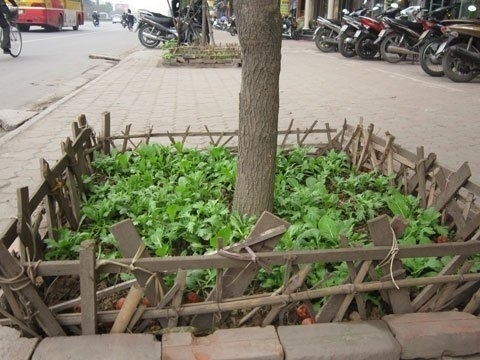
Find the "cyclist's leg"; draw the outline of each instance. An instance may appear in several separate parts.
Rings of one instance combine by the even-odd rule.
[[[9,49],[10,47],[10,33],[9,29],[10,27],[8,23],[3,14],[4,14],[6,10],[8,13],[8,9],[7,5],[0,5],[0,27],[2,28],[3,34],[1,48],[4,49]]]
[[[8,7],[5,5],[0,5],[0,27],[2,28],[3,34],[1,46],[2,49],[9,49],[10,47],[10,40],[9,25],[4,16],[5,10],[8,11]]]

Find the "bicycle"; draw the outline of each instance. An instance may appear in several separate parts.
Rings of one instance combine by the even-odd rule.
[[[21,52],[22,48],[22,38],[20,30],[15,22],[18,17],[18,8],[10,7],[9,5],[10,16],[7,16],[7,21],[10,27],[10,40],[11,46],[10,51],[10,55],[15,58],[19,56]],[[3,30],[4,29],[0,28],[0,42],[3,37]]]

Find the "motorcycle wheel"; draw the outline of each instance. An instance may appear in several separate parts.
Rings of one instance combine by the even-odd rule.
[[[157,40],[151,39],[145,36],[144,33],[147,34],[151,34],[155,31],[154,27],[147,24],[141,26],[138,31],[138,37],[140,42],[144,47],[149,48],[153,48],[157,47],[160,43],[160,40]]]
[[[329,37],[329,33],[331,33],[327,30],[325,29],[320,32],[319,32],[315,38],[315,43],[317,47],[320,51],[328,53],[328,52],[332,52],[336,50],[337,46],[336,44],[324,41],[324,38]],[[333,33],[332,36],[333,34],[335,37],[339,34],[337,33]]]
[[[455,82],[469,82],[475,78],[478,73],[475,69],[476,67],[469,64],[463,60],[457,57],[452,53],[451,49],[448,49],[442,58],[442,62],[443,70],[446,76],[451,80]],[[461,43],[455,45],[458,47],[467,48],[467,44]],[[479,53],[479,50],[472,46],[471,45],[470,51]]]
[[[406,59],[406,54],[390,53],[387,48],[391,45],[400,46],[401,36],[395,33],[391,33],[386,36],[381,42],[380,47],[381,58],[391,63],[397,63],[401,61]]]
[[[439,77],[444,75],[442,63],[442,55],[434,56],[439,46],[442,42],[440,39],[436,38],[427,42],[420,48],[419,55],[419,60],[421,67],[425,73],[431,76],[435,77]]]
[[[374,58],[378,52],[378,47],[374,43],[376,36],[372,34],[361,34],[357,39],[355,46],[355,50],[358,56],[363,59],[370,60]]]
[[[349,41],[353,40],[353,35],[347,34],[342,34],[339,40],[339,46],[338,44],[339,51],[344,57],[351,58],[357,55],[357,54],[354,47]]]
[[[231,36],[235,36],[237,33],[236,28],[234,28],[230,27],[229,30],[229,32]]]

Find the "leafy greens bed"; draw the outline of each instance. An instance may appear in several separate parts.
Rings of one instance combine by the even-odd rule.
[[[242,240],[248,235],[256,219],[243,217],[231,212],[231,202],[234,190],[236,166],[236,155],[225,148],[213,147],[203,150],[186,148],[179,144],[164,146],[151,144],[142,146],[134,151],[106,156],[98,154],[94,162],[96,173],[84,181],[90,192],[82,205],[82,231],[76,232],[61,228],[59,240],[47,239],[47,260],[77,259],[80,242],[87,239],[96,239],[100,258],[116,258],[121,257],[115,240],[108,229],[112,224],[127,218],[132,220],[151,254],[162,256],[203,254],[217,248],[217,238],[222,237],[225,245]],[[308,149],[299,147],[287,152],[278,152],[275,186],[274,213],[289,222],[291,226],[278,245],[276,250],[339,248],[338,237],[342,232],[347,237],[350,246],[370,246],[365,222],[381,214],[400,215],[410,222],[399,244],[429,243],[438,236],[449,237],[448,229],[440,225],[440,213],[431,208],[422,210],[415,197],[402,195],[390,182],[390,178],[374,172],[357,173],[352,168],[346,153],[332,151],[323,156],[311,156]],[[347,276],[346,263],[333,264],[316,264],[308,279],[308,286],[340,284]],[[447,259],[403,259],[408,275],[417,276],[439,271]],[[188,290],[206,292],[215,285],[214,271],[190,271],[187,280]],[[260,272],[255,285],[264,290],[278,289],[283,283],[283,273],[281,267],[276,267],[271,274]]]

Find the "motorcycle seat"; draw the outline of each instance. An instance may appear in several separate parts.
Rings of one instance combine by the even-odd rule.
[[[146,15],[143,16],[144,18],[160,24],[167,27],[174,27],[174,23],[172,18],[164,15],[158,14],[161,16],[154,16],[146,14]]]
[[[407,27],[412,30],[418,33],[422,33],[423,31],[423,27],[422,23],[409,21],[409,20],[396,19],[394,20],[390,20],[392,21],[388,23],[391,24],[397,24],[404,27]]]
[[[342,25],[341,20],[333,19],[327,19],[328,21],[336,25],[340,26]]]

